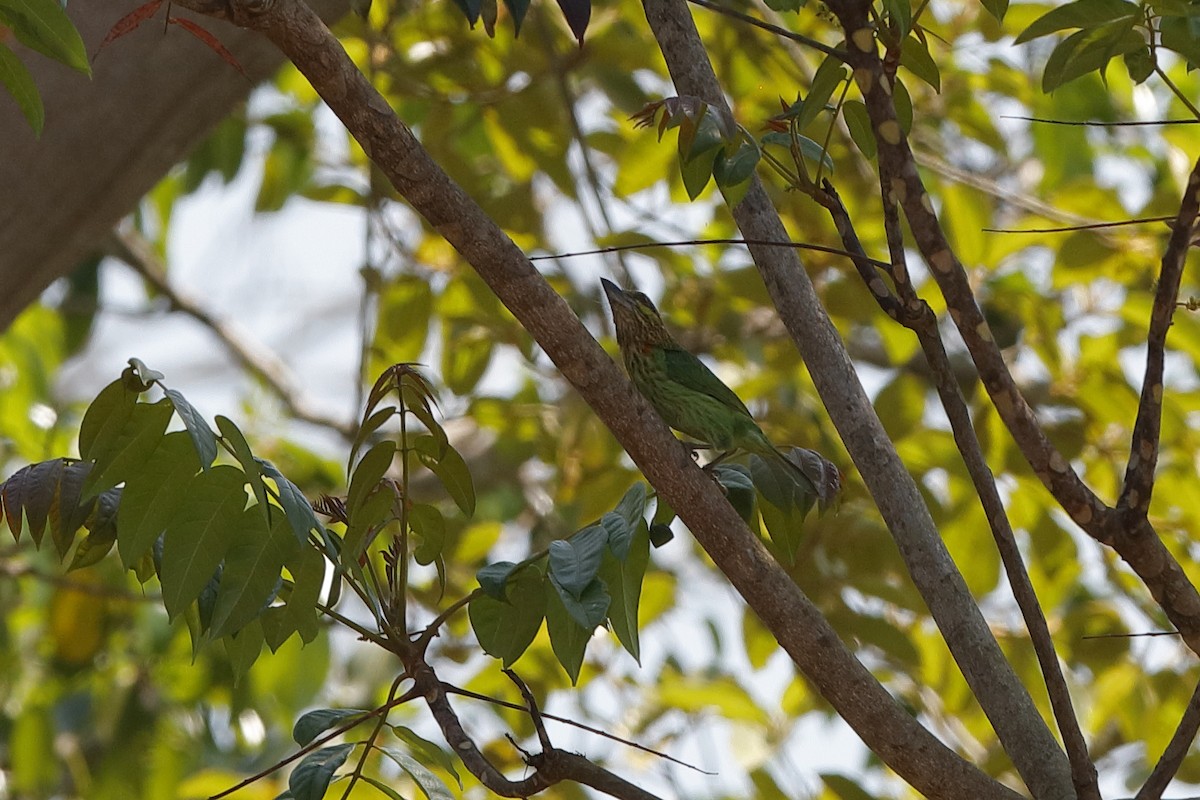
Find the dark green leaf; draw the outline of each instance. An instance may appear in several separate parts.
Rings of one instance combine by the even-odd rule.
[[[170,402],[163,400],[152,404],[140,403],[135,405],[128,416],[122,416],[121,428],[115,430],[111,438],[106,436],[103,441],[104,446],[93,448],[93,458],[95,465],[89,474],[84,489],[84,496],[89,497],[115,486],[140,468],[151,455],[163,438],[173,410]]]
[[[506,6],[514,23],[514,35],[519,36],[520,29],[524,18],[530,4],[530,0],[504,0]]]
[[[269,461],[257,459],[263,474],[275,482],[280,501],[297,542],[302,544],[306,541],[310,531],[319,531],[322,527],[315,514],[310,502],[297,486],[288,479]]]
[[[738,464],[719,464],[713,470],[713,475],[723,488],[730,503],[742,518],[753,528],[757,511],[756,494],[749,470]]]
[[[15,473],[0,486],[0,500],[3,504],[6,521],[15,539],[19,542],[21,530],[28,529],[36,545],[40,544],[55,497],[66,461],[61,458],[24,467]]]
[[[44,126],[45,113],[43,103],[36,85],[33,80],[32,75],[12,50],[0,41],[0,81],[15,100],[19,109],[34,132],[39,138]]]
[[[907,37],[912,27],[912,10],[908,0],[884,0],[883,4],[887,15],[890,31],[897,41],[901,41]]]
[[[295,800],[322,800],[335,772],[344,762],[356,746],[353,742],[323,748],[310,753],[298,764],[289,777],[289,790]]]
[[[295,723],[293,730],[293,740],[302,747],[308,745],[321,734],[333,728],[350,719],[364,716],[370,712],[362,709],[344,708],[325,708],[306,712]]]
[[[275,597],[281,584],[281,571],[286,561],[298,551],[299,547],[286,520],[280,515],[268,530],[260,513],[253,509],[245,509],[239,527],[241,534],[228,550],[211,620],[212,636],[218,638],[228,633],[236,633],[263,610]]]
[[[352,521],[356,512],[366,501],[369,494],[373,492],[390,467],[396,451],[396,443],[390,440],[384,440],[373,446],[358,463],[351,476],[346,504],[347,514]]]
[[[521,571],[507,581],[507,602],[486,594],[474,596],[469,605],[468,615],[477,639],[486,653],[502,660],[506,668],[512,665],[528,647],[539,630],[546,611],[546,591],[542,586],[546,582],[540,571],[533,567]]]
[[[622,515],[615,512],[608,512],[600,519],[600,525],[608,532],[608,545],[613,554],[619,559],[623,561],[628,553],[630,544],[635,528],[631,527]]]
[[[1123,59],[1131,79],[1137,84],[1141,84],[1154,73],[1155,60],[1148,46],[1125,53]]]
[[[418,564],[425,565],[433,563],[442,553],[446,536],[445,521],[440,511],[433,505],[421,503],[414,503],[409,510],[409,523],[420,540],[413,550],[413,558]]]
[[[876,154],[876,143],[874,138],[868,113],[865,105],[860,101],[851,100],[844,103],[842,109],[844,118],[849,129],[851,137],[861,152],[869,159],[874,159]]]
[[[1133,20],[1122,20],[1112,24],[1079,31],[1060,42],[1048,58],[1043,74],[1043,91],[1050,92],[1067,82],[1093,71],[1103,72],[1108,62],[1115,56],[1143,48],[1144,42],[1140,33],[1133,29]]]
[[[674,533],[668,525],[660,523],[654,523],[650,525],[649,533],[651,542],[655,548],[659,548],[670,542],[674,537]]]
[[[1161,19],[1159,24],[1160,42],[1162,47],[1177,53],[1185,58],[1192,67],[1200,66],[1200,19],[1196,16],[1181,17],[1174,16]]]
[[[508,561],[502,561],[486,565],[477,572],[477,580],[486,594],[498,600],[506,600],[506,583],[508,579],[517,568],[518,564]]]
[[[636,531],[630,543],[630,548],[624,560],[619,563],[612,554],[606,554],[599,575],[607,586],[612,599],[607,615],[613,631],[621,643],[634,659],[640,663],[640,649],[638,615],[642,582],[649,559],[649,533],[645,522],[639,519]]]
[[[172,389],[166,389],[165,393],[182,421],[190,437],[198,455],[202,469],[206,470],[214,463],[217,453],[217,446],[215,434],[204,419],[179,391]]]
[[[805,98],[795,122],[797,132],[803,132],[827,106],[832,95],[846,78],[846,70],[841,59],[829,54],[822,62],[813,78],[809,93]]]
[[[558,592],[558,598],[575,621],[589,630],[593,630],[605,621],[611,602],[611,597],[604,581],[598,577],[594,579],[578,594],[566,590],[551,572],[548,576]]]
[[[590,19],[591,5],[590,0],[556,0],[570,29],[581,46]]]
[[[593,525],[578,532],[569,539],[551,542],[549,549],[549,575],[564,590],[578,598],[592,582],[597,574],[603,553],[608,541],[609,532],[600,525]]]
[[[435,461],[423,453],[418,453],[419,458],[424,466],[431,470],[439,479],[443,486],[462,512],[468,517],[474,514],[476,502],[476,496],[472,478],[465,461],[455,448],[448,445],[440,460]]]
[[[161,575],[164,604],[171,618],[183,611],[198,595],[227,553],[230,545],[245,533],[240,528],[242,512],[246,505],[246,474],[232,466],[219,465],[195,477],[178,513],[166,531],[164,538]]]
[[[254,455],[243,434],[233,421],[219,414],[215,419],[219,430],[227,446],[231,448],[236,459],[247,477],[256,499],[260,511],[267,518],[269,506],[266,487],[262,479],[260,462]]]
[[[360,448],[374,432],[392,417],[399,413],[399,409],[394,406],[388,406],[375,411],[361,423],[350,450],[350,465],[353,464]]]
[[[264,642],[264,634],[261,624],[256,620],[244,628],[237,634],[225,637],[224,642],[234,680],[235,686],[246,675],[261,653]]]
[[[186,432],[179,431],[166,434],[141,468],[127,477],[117,520],[118,547],[124,566],[131,567],[146,553],[176,515],[185,505],[183,498],[190,494],[184,489],[201,468],[195,448]]]
[[[901,65],[907,69],[914,75],[933,88],[936,92],[940,92],[940,70],[936,62],[931,56],[926,41],[912,35],[905,41],[901,53]]]
[[[577,683],[587,645],[594,630],[581,626],[567,610],[563,604],[557,588],[548,580],[544,589],[547,592],[545,618],[553,652],[570,678],[573,684]]]
[[[128,390],[120,379],[107,385],[90,404],[81,423],[79,435],[79,450],[82,459],[86,461],[95,460],[97,454],[111,449],[125,423],[133,412],[139,393]]]

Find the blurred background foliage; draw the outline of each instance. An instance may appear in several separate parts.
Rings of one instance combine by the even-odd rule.
[[[936,204],[1018,378],[1051,438],[1107,501],[1115,498],[1136,408],[1141,356],[1157,265],[1169,229],[1161,222],[1077,232],[1003,233],[1174,214],[1196,142],[1189,126],[1089,127],[1030,122],[1028,118],[1109,123],[1184,118],[1187,110],[1158,82],[1136,85],[1119,66],[1041,93],[1041,71],[1053,41],[1014,47],[1011,39],[1049,6],[1014,5],[1000,24],[979,3],[948,0],[927,6],[922,16],[941,91],[901,66],[914,111],[911,136]],[[402,205],[293,69],[286,68],[149,194],[123,227],[166,261],[178,206],[250,174],[262,225],[317,203],[347,206],[364,223],[366,256],[357,275],[324,278],[358,282],[360,304],[310,321],[359,331],[361,342],[337,356],[356,376],[331,386],[323,373],[298,376],[338,397],[347,420],[378,370],[396,361],[424,361],[443,391],[442,410],[480,493],[476,517],[449,516],[445,599],[431,570],[414,574],[413,593],[429,611],[469,592],[482,563],[523,557],[611,510],[638,473],[521,327],[437,234]],[[208,650],[194,659],[185,627],[174,625],[113,557],[76,573],[10,539],[0,553],[0,796],[110,798],[208,797],[291,752],[291,722],[312,705],[375,706],[384,700],[395,666],[342,629],[262,657],[240,682],[226,657]],[[629,115],[673,92],[637,2],[597,5],[581,49],[552,5],[534,4],[515,39],[510,25],[470,30],[453,4],[375,0],[366,21],[350,16],[335,29],[351,55],[440,163],[529,254],[553,255],[600,246],[738,235],[714,187],[688,204],[671,141],[632,127]],[[706,776],[595,737],[555,728],[560,740],[662,794],[695,797],[894,797],[907,791],[840,726],[685,534],[653,554],[642,603],[643,657],[639,666],[610,639],[592,644],[576,690],[555,661],[544,632],[515,668],[551,709],[720,773]],[[602,274],[649,292],[689,348],[708,357],[751,407],[775,441],[821,450],[847,473],[840,513],[810,519],[793,576],[886,686],[949,743],[991,773],[1017,780],[940,638],[823,410],[743,248],[694,244],[537,263],[612,353],[616,352],[597,280]],[[1163,629],[1164,621],[1140,583],[1059,514],[991,409],[948,325],[948,339],[991,466],[1000,482],[1107,788],[1138,780],[1164,747],[1199,675],[1173,640],[1086,639],[1097,634]],[[1020,675],[1050,718],[1038,672],[973,491],[928,382],[914,337],[882,316],[844,258],[812,252],[804,260],[942,534]],[[83,402],[103,384],[70,384],[70,366],[88,355],[89,330],[107,314],[166,314],[177,303],[147,283],[135,310],[107,307],[101,287],[124,267],[98,258],[55,286],[0,337],[0,476],[31,462],[73,453]],[[1197,581],[1192,532],[1200,525],[1197,461],[1200,319],[1181,309],[1172,328],[1154,525]],[[692,11],[739,122],[753,133],[809,87],[821,54],[696,6]],[[345,439],[290,420],[269,382],[254,379],[238,408],[200,408],[236,417],[259,452],[314,496],[342,489]],[[886,254],[874,173],[839,120],[829,135],[834,181],[871,255]],[[493,661],[481,655],[461,614],[434,646],[444,677],[470,690],[520,701]],[[518,773],[522,762],[502,733],[533,734],[524,715],[464,699],[460,710],[490,757]],[[769,187],[795,240],[838,247],[837,234],[815,202],[776,183]],[[755,6],[762,18],[834,46],[839,33],[819,4],[785,15]],[[1186,95],[1197,96],[1197,75],[1167,58],[1163,68]],[[261,298],[216,295],[214,310],[233,318]],[[236,796],[273,798],[286,784],[277,773]],[[401,708],[397,717],[436,739],[425,715]],[[1200,756],[1185,760],[1179,779],[1200,784]],[[824,142],[831,119],[822,113],[805,134]],[[403,792],[416,792],[384,764],[371,765]],[[225,373],[196,375],[197,384],[238,374],[232,355]],[[923,295],[940,312],[944,306],[918,269]],[[154,365],[185,386],[190,376],[156,359]],[[581,789],[556,786],[546,797],[583,797]],[[1193,270],[1180,295],[1200,296]]]

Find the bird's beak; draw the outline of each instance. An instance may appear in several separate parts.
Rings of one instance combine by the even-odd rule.
[[[601,278],[601,283],[610,304],[615,309],[618,305],[629,309],[632,305],[625,291],[608,279]]]

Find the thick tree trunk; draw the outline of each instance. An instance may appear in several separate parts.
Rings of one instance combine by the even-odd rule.
[[[46,107],[46,126],[40,141],[35,137],[11,98],[0,91],[0,332],[54,280],[66,274],[95,249],[108,230],[235,105],[245,99],[254,84],[270,76],[283,61],[279,51],[261,37],[216,20],[199,19],[235,56],[250,77],[249,81],[183,29],[173,25],[164,32],[165,7],[133,33],[115,41],[95,58],[93,80],[9,41],[33,75]],[[66,8],[93,56],[110,27],[138,5],[131,2],[72,3]],[[348,9],[348,0],[314,0],[313,7],[327,20],[338,18]],[[191,14],[175,5],[171,13]]]

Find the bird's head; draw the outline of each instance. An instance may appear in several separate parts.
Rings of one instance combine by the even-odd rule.
[[[638,291],[625,291],[607,279],[601,278],[601,282],[610,304],[619,345],[623,352],[630,352],[630,348],[645,351],[656,346],[660,346],[672,343],[673,339],[667,330],[659,313],[654,305],[645,294]]]

